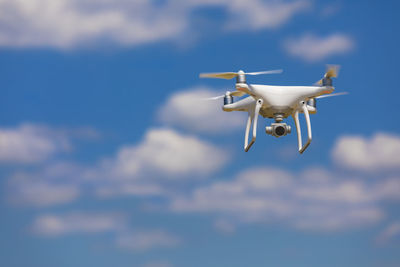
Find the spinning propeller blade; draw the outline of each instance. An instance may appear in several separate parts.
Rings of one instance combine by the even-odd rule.
[[[245,93],[241,91],[236,91],[232,92],[227,92],[226,94],[213,97],[201,99],[204,100],[215,100],[220,99],[226,96],[227,95],[240,97],[246,94],[247,93]]]
[[[239,74],[250,75],[272,74],[274,74],[282,73],[283,70],[281,69],[277,69],[279,70],[272,70],[256,72],[245,73],[241,71],[237,72],[232,72],[212,73],[202,73],[198,76],[201,78],[216,78],[227,79],[231,79],[238,76]]]
[[[203,98],[202,100],[207,101],[220,99],[224,97],[226,95],[221,95],[219,96],[207,98]]]
[[[327,65],[327,70],[325,76],[327,78],[336,78],[338,75],[340,69],[340,65]]]
[[[231,79],[237,76],[239,74],[231,72],[226,72],[224,73],[202,73],[198,76],[201,78],[216,78],[227,79]]]
[[[283,70],[281,69],[278,69],[276,70],[263,71],[257,72],[244,73],[247,75],[254,75],[269,74],[279,74],[283,72]]]
[[[339,93],[329,94],[323,95],[316,97],[315,98],[315,99],[319,99],[323,98],[337,96],[350,94],[347,92],[341,92]]]
[[[328,78],[328,79],[332,78],[336,78],[338,75],[340,69],[340,65],[326,65],[327,69],[325,74],[323,78],[315,83],[314,85],[317,85],[322,86],[323,82],[323,79]]]

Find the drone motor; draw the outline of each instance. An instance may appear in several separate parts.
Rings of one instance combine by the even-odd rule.
[[[224,97],[224,105],[232,104],[233,102],[233,98],[230,94],[226,94]]]

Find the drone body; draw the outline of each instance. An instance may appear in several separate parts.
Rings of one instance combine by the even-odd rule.
[[[337,66],[330,66],[323,78],[315,86],[280,86],[247,84],[245,74],[242,70],[236,73],[217,73],[201,74],[200,77],[218,78],[229,79],[236,77],[236,91],[232,92],[227,91],[225,95],[212,98],[215,99],[223,97],[224,101],[223,110],[228,112],[235,111],[244,111],[248,112],[248,118],[246,128],[244,150],[247,152],[254,143],[256,138],[258,116],[260,115],[265,118],[272,118],[276,121],[266,128],[266,133],[278,137],[284,136],[291,132],[291,127],[282,121],[286,118],[292,116],[294,120],[298,137],[298,149],[300,153],[303,153],[310,143],[312,138],[310,114],[316,114],[316,99],[328,96],[334,96],[344,93],[335,94],[331,94],[334,90],[331,78],[337,76]],[[299,121],[299,113],[304,113],[307,126],[308,138],[305,145],[302,144],[301,128]],[[268,74],[281,72],[281,70],[250,73],[246,75]],[[232,101],[234,96],[242,96],[247,94],[249,96],[236,102]],[[249,144],[249,136],[251,125],[253,125],[252,138]]]

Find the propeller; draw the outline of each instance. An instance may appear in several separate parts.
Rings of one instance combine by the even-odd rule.
[[[282,73],[283,70],[281,69],[277,69],[279,70],[272,70],[256,72],[252,72],[246,73],[241,70],[237,72],[232,72],[212,73],[202,73],[198,76],[201,78],[213,78],[230,79],[234,78],[240,75],[252,75],[271,74],[277,74]]]
[[[340,69],[340,65],[327,65],[327,70],[325,76],[325,77],[330,78],[336,78],[338,75]]]
[[[315,85],[323,85],[323,80],[326,79],[336,78],[338,75],[340,69],[340,65],[327,65],[326,64],[327,68],[326,72],[323,78],[315,83]]]
[[[347,92],[338,92],[340,93],[329,94],[323,95],[316,97],[315,98],[315,99],[319,99],[323,98],[337,96],[350,94]]]
[[[207,98],[203,98],[202,100],[206,101],[211,100],[215,100],[220,99],[225,97],[225,95],[221,95],[219,96]]]
[[[224,95],[214,96],[216,97],[205,98],[201,100],[215,100],[223,98],[226,96],[235,96],[240,97],[246,94],[247,93],[245,93],[241,91],[237,91],[231,92],[227,91]]]

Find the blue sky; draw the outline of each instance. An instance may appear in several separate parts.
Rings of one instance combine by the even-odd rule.
[[[0,4],[0,88],[2,95],[0,106],[0,261],[2,266],[128,266],[151,267],[192,266],[400,266],[400,230],[400,142],[398,72],[400,38],[396,32],[400,22],[397,13],[400,4],[395,1],[314,1],[310,0],[266,1],[261,0],[241,1],[176,1],[2,0]],[[320,79],[325,71],[325,64],[341,64],[340,75],[334,82],[337,91],[349,91],[349,95],[318,100],[318,113],[312,116],[313,142],[304,154],[297,154],[297,137],[294,133],[279,139],[266,135],[262,129],[272,121],[260,118],[257,141],[248,153],[242,151],[246,114],[221,112],[221,102],[206,102],[199,100],[233,89],[234,81],[198,79],[199,72],[236,71],[240,69],[255,71],[282,68],[284,74],[250,77],[247,82],[286,85],[309,85]],[[290,117],[286,122],[295,127]]]

